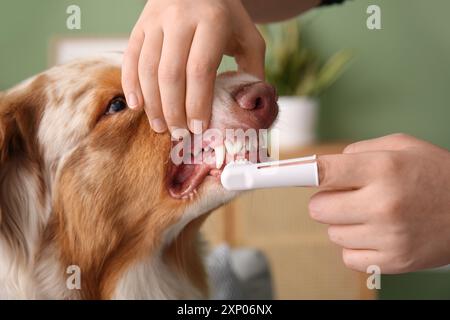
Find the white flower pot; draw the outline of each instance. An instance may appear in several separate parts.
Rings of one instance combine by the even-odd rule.
[[[313,144],[316,140],[316,134],[319,102],[314,98],[309,97],[283,96],[278,98],[279,111],[279,115],[272,128],[272,131],[277,130],[280,149],[285,150],[295,149],[304,146]]]

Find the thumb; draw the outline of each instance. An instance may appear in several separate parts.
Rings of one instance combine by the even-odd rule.
[[[349,154],[352,153],[368,152],[375,151],[395,151],[400,150],[417,145],[420,141],[414,137],[401,133],[393,134],[377,138],[356,142],[349,145],[344,149],[343,153]]]
[[[244,44],[242,48],[240,53],[235,55],[235,59],[238,66],[238,71],[248,73],[253,75],[264,81],[265,76],[265,54],[266,46],[264,40],[261,35],[257,31],[257,38],[253,34],[251,40]]]

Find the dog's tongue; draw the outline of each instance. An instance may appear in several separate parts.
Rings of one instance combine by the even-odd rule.
[[[181,164],[175,165],[173,162],[169,172],[169,192],[172,197],[180,199],[181,198],[191,198],[195,193],[197,188],[209,174],[217,177],[218,173],[215,164],[215,154],[214,147],[218,144],[214,141],[209,141],[195,140],[197,137],[192,136],[191,141],[195,141],[190,144],[191,151],[184,156],[185,158]],[[196,156],[193,156],[197,144],[201,146],[202,152]],[[172,147],[175,148],[180,142],[175,142]],[[179,154],[183,156],[184,150]],[[203,148],[206,148],[204,152]]]
[[[177,198],[186,198],[195,191],[196,187],[204,180],[211,170],[211,166],[206,164],[182,164],[173,168],[173,171],[171,175],[172,179],[171,179],[169,187],[169,191],[172,197]]]

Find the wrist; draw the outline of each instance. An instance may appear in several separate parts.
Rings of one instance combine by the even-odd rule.
[[[257,0],[242,0],[243,5],[255,23],[268,23],[281,21],[289,19],[299,15],[304,12],[320,5],[321,0],[269,0],[265,1]]]

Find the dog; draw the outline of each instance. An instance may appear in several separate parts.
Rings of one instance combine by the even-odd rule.
[[[225,161],[220,160],[213,164],[174,164],[170,155],[177,143],[169,133],[157,134],[152,131],[144,111],[128,109],[121,86],[121,54],[112,56],[76,60],[50,69],[0,94],[0,298],[7,299],[179,299],[206,298],[208,293],[207,277],[202,260],[202,248],[199,228],[210,212],[233,198],[238,193],[225,190],[220,183],[220,173]],[[218,75],[215,85],[215,95],[210,127],[222,132],[227,128],[254,129],[269,128],[277,116],[276,93],[271,86],[248,74],[230,72]],[[202,144],[202,151],[214,157],[218,145]]]

